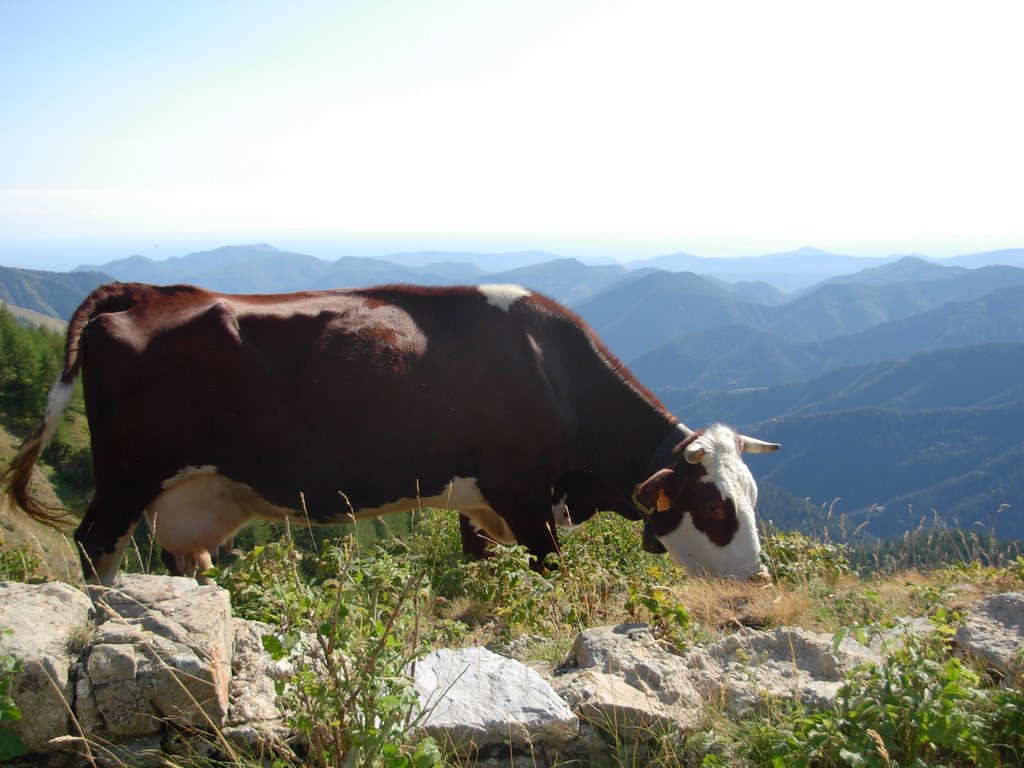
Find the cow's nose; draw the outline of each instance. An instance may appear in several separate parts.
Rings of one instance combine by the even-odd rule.
[[[748,578],[748,581],[751,585],[760,586],[768,586],[773,582],[771,575],[766,569]]]

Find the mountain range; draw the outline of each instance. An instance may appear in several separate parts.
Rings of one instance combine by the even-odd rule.
[[[628,264],[590,263],[545,253],[463,254],[429,252],[327,261],[262,245],[226,247],[158,262],[138,255],[61,274],[0,268],[0,301],[64,319],[91,288],[111,278],[161,283],[190,282],[229,292],[273,292],[400,282],[432,284],[515,282],[571,305],[667,406],[691,427],[722,420],[756,436],[784,443],[782,452],[749,459],[762,488],[761,514],[786,527],[819,527],[830,504],[855,527],[880,536],[895,536],[925,521],[983,527],[1002,536],[1024,538],[1024,249],[966,255],[936,262],[916,255],[866,260],[809,249],[745,259],[709,259],[680,253]]]

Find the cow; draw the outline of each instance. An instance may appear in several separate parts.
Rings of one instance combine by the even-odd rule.
[[[755,519],[756,485],[740,453],[774,451],[779,445],[745,437],[720,424],[695,433],[683,425],[612,354],[577,315],[545,296],[512,284],[451,287],[388,286],[270,295],[229,295],[194,287],[112,282],[93,291],[69,322],[64,364],[42,417],[2,476],[2,489],[18,507],[46,522],[59,517],[27,493],[29,476],[81,376],[90,431],[95,493],[75,533],[87,580],[112,585],[128,541],[142,516],[149,521],[173,571],[200,571],[220,545],[254,517],[278,522],[301,515],[320,525],[428,506],[456,510],[491,542],[520,542],[534,557],[537,568],[557,547],[554,493],[561,479],[581,499],[580,520],[610,497],[619,512],[641,518],[676,562],[694,571],[740,578],[763,577]]]

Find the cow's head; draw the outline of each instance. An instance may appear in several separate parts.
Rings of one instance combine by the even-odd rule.
[[[701,432],[691,434],[674,449],[670,466],[657,471],[638,486],[634,495],[636,506],[647,515],[646,524],[676,562],[692,572],[741,578],[762,578],[767,575],[760,559],[760,546],[755,517],[757,494],[756,483],[742,459],[742,452],[766,453],[778,449],[779,445],[743,436],[722,425],[716,425]]]

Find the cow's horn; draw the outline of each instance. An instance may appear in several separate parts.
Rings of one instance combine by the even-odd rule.
[[[683,452],[684,459],[691,464],[699,464],[705,455],[705,449],[701,446],[695,443],[692,443],[685,448]]]
[[[769,453],[778,450],[781,444],[768,442],[742,435],[740,435],[740,443],[742,451],[752,453]]]

